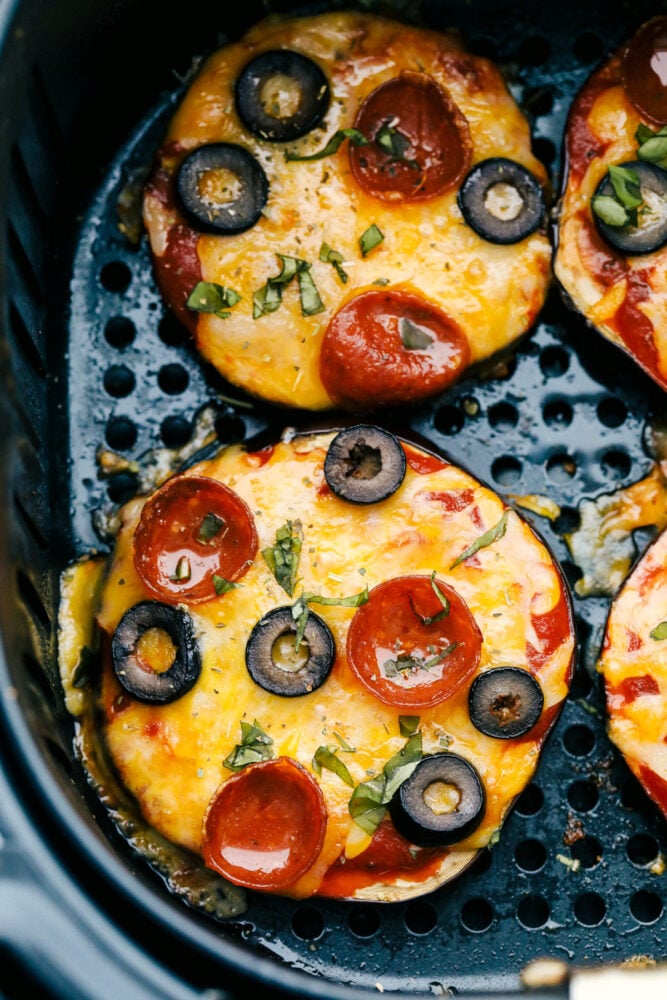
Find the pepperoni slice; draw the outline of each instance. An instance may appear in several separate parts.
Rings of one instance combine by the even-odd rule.
[[[366,146],[350,145],[349,153],[352,172],[359,186],[368,194],[387,201],[416,201],[432,198],[455,187],[466,172],[471,158],[472,144],[466,118],[433,78],[423,73],[406,71],[376,88],[362,103],[354,125],[370,142]]]
[[[327,816],[324,798],[317,782],[306,769],[289,757],[281,757],[274,760],[250,764],[227,780],[216,793],[210,803],[204,821],[203,855],[206,865],[234,883],[250,888],[270,891],[285,888],[294,882],[310,868],[320,854],[326,829]]]
[[[320,365],[320,376],[327,392],[337,403],[352,408],[414,401],[445,390],[469,364],[470,350],[466,336],[454,321],[439,309],[419,297],[406,292],[389,290],[364,292],[348,301],[331,319],[322,342]]]
[[[641,27],[630,41],[624,50],[622,64],[622,79],[627,96],[640,113],[654,124],[662,125],[667,124],[667,17],[661,16],[650,20]]]
[[[226,583],[239,579],[248,569],[257,551],[258,541],[253,517],[245,502],[233,491],[223,484],[205,477],[178,476],[169,480],[145,503],[134,537],[134,562],[142,581],[151,594],[168,603],[198,603],[210,600],[226,590]]]
[[[348,632],[347,657],[352,670],[362,683],[383,703],[403,708],[424,708],[433,706],[451,696],[474,672],[479,664],[482,635],[466,603],[454,589],[434,577],[413,575],[387,580],[371,590],[368,601],[356,611]]]

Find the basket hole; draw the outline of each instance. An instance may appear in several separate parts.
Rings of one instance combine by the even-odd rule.
[[[481,933],[489,929],[493,920],[493,909],[487,899],[483,898],[475,898],[467,901],[462,908],[461,913],[461,921],[464,927],[469,931],[473,933]]]
[[[109,345],[117,349],[122,349],[132,343],[136,335],[136,328],[133,322],[127,318],[122,316],[116,316],[109,319],[106,324],[104,334]]]
[[[524,39],[519,48],[518,55],[518,61],[522,64],[528,66],[536,66],[545,63],[548,59],[551,53],[551,47],[547,39],[541,36],[531,36]]]
[[[324,920],[322,914],[315,907],[309,906],[304,906],[296,911],[292,918],[292,930],[296,937],[305,941],[310,941],[318,939],[322,934],[324,930]]]
[[[569,356],[566,350],[559,347],[551,346],[544,349],[541,353],[539,362],[542,373],[548,378],[554,378],[562,376],[569,369]]]
[[[570,698],[574,701],[585,698],[590,694],[592,687],[592,681],[588,674],[582,669],[576,671],[570,687]],[[587,623],[583,623],[576,619],[576,631],[581,638],[583,631],[583,627]]]
[[[563,559],[560,565],[569,586],[574,588],[578,580],[582,579],[583,573],[582,569],[570,560],[567,559]]]
[[[105,370],[103,382],[105,391],[111,396],[115,398],[122,398],[127,396],[132,392],[135,387],[135,378],[134,374],[130,369],[123,365],[114,365]]]
[[[574,532],[579,528],[581,521],[580,513],[576,508],[565,506],[561,506],[560,513],[553,523],[554,531],[561,536]]]
[[[586,836],[572,843],[570,850],[573,859],[578,861],[584,869],[591,869],[597,866],[602,859],[603,851],[601,843],[595,837]]]
[[[588,726],[581,724],[575,724],[568,727],[565,731],[563,738],[563,744],[567,752],[573,756],[578,757],[588,756],[595,746],[595,736],[592,730]]]
[[[517,426],[519,415],[517,408],[513,405],[507,402],[501,402],[491,407],[488,412],[488,418],[491,426],[500,431],[504,431],[512,429]]]
[[[584,780],[578,780],[570,785],[567,791],[567,797],[569,805],[578,812],[590,812],[598,804],[599,798],[599,792],[597,787],[592,782]]]
[[[549,114],[553,108],[554,102],[554,96],[552,91],[548,87],[543,86],[528,89],[525,94],[523,102],[525,108],[535,117],[540,117]]]
[[[629,474],[631,469],[631,460],[627,453],[618,449],[614,449],[607,452],[603,455],[600,464],[601,469],[606,478],[616,481],[624,480]]]
[[[519,903],[517,910],[517,916],[520,923],[527,929],[538,929],[544,927],[548,921],[550,916],[550,907],[546,900],[538,896],[526,896]]]
[[[522,470],[522,466],[518,459],[511,456],[502,456],[493,462],[491,470],[494,480],[498,483],[504,486],[510,486],[515,484],[520,478]]]
[[[628,809],[635,811],[640,810],[645,806],[647,801],[645,793],[637,779],[631,774],[626,780],[623,785],[621,793],[621,801],[623,806]]]
[[[606,427],[611,428],[617,428],[623,424],[627,417],[627,409],[624,403],[619,399],[612,397],[607,397],[599,402],[596,410],[599,421]]]
[[[369,938],[377,933],[381,925],[381,919],[377,909],[370,907],[361,907],[350,912],[347,919],[348,927],[353,935],[360,938]]]
[[[532,142],[532,147],[534,154],[542,163],[547,168],[551,167],[556,158],[557,152],[555,144],[549,139],[545,137],[536,137]]]
[[[158,374],[158,383],[163,392],[169,395],[177,395],[183,393],[187,387],[189,382],[189,375],[186,369],[182,365],[175,363],[163,365]]]
[[[215,428],[218,439],[223,443],[227,443],[240,442],[244,440],[246,432],[245,423],[241,418],[234,414],[222,414],[215,420]]]
[[[627,855],[630,861],[635,865],[641,867],[652,864],[657,858],[659,851],[659,846],[655,839],[647,834],[641,833],[633,836],[627,844]]]
[[[515,860],[517,865],[522,871],[529,872],[536,872],[542,869],[546,862],[547,854],[546,848],[541,841],[534,839],[526,839],[518,844],[515,850]]]
[[[550,427],[560,428],[569,426],[573,417],[573,411],[571,405],[564,400],[552,400],[545,405],[543,412],[543,418],[546,425]]]
[[[179,346],[183,344],[187,341],[189,335],[187,330],[176,318],[172,313],[166,313],[159,323],[158,331],[159,336],[163,343],[169,346]]]
[[[138,480],[135,474],[127,472],[121,472],[110,478],[107,484],[107,494],[110,500],[115,504],[124,504],[138,494]]]
[[[573,908],[576,920],[582,925],[591,927],[599,925],[606,915],[606,904],[602,897],[593,892],[582,893],[575,901]]]
[[[585,63],[591,63],[601,58],[604,51],[604,44],[601,38],[596,34],[592,32],[582,32],[575,40],[573,44],[573,53],[580,62]]]
[[[550,457],[546,464],[547,473],[550,479],[556,483],[565,483],[570,481],[576,474],[577,468],[574,458],[567,453],[558,453]]]
[[[437,912],[431,903],[422,900],[418,900],[408,905],[404,919],[407,930],[417,935],[426,935],[432,932],[437,925],[438,917]]]
[[[32,581],[22,569],[18,569],[16,577],[19,594],[21,599],[28,610],[33,616],[38,621],[46,628],[50,628],[50,617]]]
[[[464,417],[460,410],[453,406],[445,406],[438,409],[435,414],[434,421],[435,428],[441,433],[449,436],[453,436],[461,431],[464,425]]]
[[[163,442],[167,447],[172,448],[180,447],[190,440],[192,432],[192,427],[190,421],[181,416],[169,416],[163,420],[160,429],[161,438]]]
[[[534,784],[529,784],[520,795],[515,807],[518,814],[525,817],[536,815],[542,809],[544,802],[544,796],[542,791],[538,785]]]
[[[105,434],[105,438],[109,447],[122,451],[127,450],[132,448],[136,442],[137,438],[137,428],[133,421],[126,417],[116,417],[110,419],[106,425]]]
[[[639,923],[646,924],[654,923],[662,914],[663,910],[662,902],[659,896],[653,892],[648,890],[639,890],[630,898],[630,911],[632,915]]]
[[[485,36],[472,38],[467,45],[468,49],[473,53],[480,56],[493,60],[497,59],[497,45],[493,40]]]
[[[469,875],[475,875],[475,876],[483,874],[490,870],[492,862],[492,852],[488,849],[482,849],[478,854],[475,860],[468,870]]]
[[[117,293],[122,293],[126,291],[130,284],[132,276],[130,268],[122,262],[118,261],[113,261],[104,265],[100,273],[100,281],[104,289],[110,292]]]

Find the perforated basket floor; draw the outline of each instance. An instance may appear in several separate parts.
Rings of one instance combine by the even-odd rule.
[[[667,849],[667,828],[607,741],[599,685],[593,666],[609,602],[601,598],[574,599],[581,652],[571,698],[547,745],[535,781],[523,795],[505,827],[499,844],[455,883],[422,900],[382,907],[317,901],[296,902],[253,895],[243,921],[219,927],[221,943],[230,936],[296,967],[335,982],[437,994],[450,991],[516,989],[521,968],[534,957],[549,955],[579,964],[616,962],[640,954],[663,959],[667,890],[658,859]],[[130,178],[147,166],[176,99],[171,95],[148,115],[113,163],[83,225],[73,272],[70,327],[68,420],[71,467],[69,491],[72,555],[101,547],[92,512],[133,495],[137,481],[131,470],[102,480],[94,457],[100,444],[136,462],[154,447],[181,445],[189,439],[197,413],[209,401],[217,407],[220,442],[247,440],[259,432],[303,425],[312,417],[256,404],[222,382],[192,351],[184,331],[166,314],[153,281],[145,238],[135,249],[117,228],[117,199]],[[665,396],[621,355],[567,309],[555,288],[534,331],[521,345],[506,377],[467,381],[409,416],[409,427],[504,494],[547,494],[562,506],[556,522],[528,514],[561,561],[571,584],[578,578],[562,536],[576,524],[578,503],[642,478],[652,465],[645,444],[650,423],[665,409]],[[475,3],[423,4],[424,20],[437,27],[459,26],[471,48],[497,59],[509,76],[512,90],[532,118],[536,150],[559,185],[561,135],[571,99],[595,63],[655,10],[653,3],[575,5],[564,13],[561,5],[500,5]],[[637,537],[638,553],[649,539]]]

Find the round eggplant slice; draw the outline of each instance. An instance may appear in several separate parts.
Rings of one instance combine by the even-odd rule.
[[[324,473],[327,484],[336,496],[351,503],[360,504],[371,504],[384,500],[396,491],[403,481],[406,471],[406,456],[400,442],[393,434],[374,425],[355,425],[339,432],[329,446],[324,464]]]
[[[112,658],[115,675],[123,688],[139,701],[164,705],[179,698],[195,685],[201,670],[201,661],[192,620],[188,614],[173,606],[153,601],[146,601],[134,605],[123,615],[112,637]]]
[[[542,224],[545,212],[545,204],[542,186],[532,173],[516,162],[505,158],[490,158],[475,165],[465,178],[458,194],[458,204],[466,222],[475,232],[488,242],[496,244],[511,244],[519,242],[535,232]]]
[[[663,247],[667,242],[667,171],[656,165],[645,161],[631,161],[618,165],[626,170],[634,171],[637,176],[643,203],[636,211],[636,226],[632,221],[619,225],[610,224],[600,217],[595,207],[595,199],[601,197],[614,198],[615,191],[608,173],[598,186],[592,200],[594,221],[601,236],[614,249],[628,255],[639,255],[651,253]],[[623,213],[623,206],[619,204],[619,208]]]
[[[237,112],[244,125],[256,136],[272,142],[285,142],[301,137],[321,122],[329,106],[330,90],[327,78],[321,68],[306,56],[292,50],[276,50],[263,53],[249,62],[239,76],[235,89],[235,99]]]
[[[291,607],[280,607],[272,610],[262,617],[253,628],[247,641],[245,655],[247,668],[254,681],[265,690],[277,695],[290,697],[308,694],[322,685],[332,668],[335,658],[335,645],[332,633],[326,624],[318,615],[309,611],[304,633],[297,650],[296,645],[297,623],[293,616]]]
[[[456,754],[445,752],[424,757],[391,799],[389,810],[396,829],[408,840],[418,846],[445,846],[461,841],[476,829],[483,819],[486,801],[485,791],[479,774],[468,761]]]
[[[243,232],[256,224],[266,204],[269,190],[267,177],[261,165],[249,151],[239,145],[228,143],[214,143],[199,147],[184,158],[176,175],[176,188],[181,208],[194,227],[202,231],[217,234],[233,234]]]
[[[491,669],[478,675],[471,686],[469,694],[469,713],[473,725],[483,734],[500,739],[509,739],[522,736],[532,729],[540,717],[544,703],[544,696],[538,681],[527,671],[521,668],[508,666]]]

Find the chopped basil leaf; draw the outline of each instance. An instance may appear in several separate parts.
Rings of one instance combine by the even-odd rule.
[[[331,264],[335,269],[340,279],[343,284],[347,283],[349,277],[342,266],[344,258],[340,252],[333,249],[325,242],[323,242],[319,254],[320,261]]]
[[[202,522],[195,540],[206,543],[215,537],[221,531],[225,521],[213,513],[209,511]]]
[[[605,224],[616,227],[622,227],[628,225],[630,221],[630,216],[623,206],[613,197],[606,195],[598,195],[591,198],[591,205],[594,212]]]
[[[405,151],[410,147],[410,139],[397,129],[385,122],[381,127],[376,134],[374,138],[375,143],[385,152],[394,158],[399,159],[404,159]]]
[[[336,756],[336,752],[325,746],[320,746],[317,749],[313,758],[313,767],[319,775],[322,768],[328,769],[337,775],[344,782],[350,787],[354,787],[354,781],[346,765]]]
[[[408,350],[425,349],[432,345],[434,337],[405,317],[402,317],[399,321],[398,327],[401,340],[404,347]]]
[[[627,210],[640,207],[643,202],[639,177],[636,171],[630,168],[610,165],[608,169],[609,177],[617,199]]]
[[[272,759],[274,755],[272,747],[273,739],[264,732],[256,718],[252,725],[241,720],[241,742],[235,746],[234,750],[223,760],[223,766],[232,771],[238,771],[249,764]]]
[[[297,276],[299,287],[302,315],[313,315],[323,311],[324,307],[312,277],[309,273],[311,264],[301,259],[281,254],[277,254],[281,261],[282,266],[279,274],[268,279],[266,283],[253,294],[253,318],[257,319],[264,315],[276,311],[282,303],[283,288]]]
[[[191,577],[191,568],[189,559],[185,556],[181,556],[177,563],[174,574],[169,578],[173,582],[188,581]]]
[[[640,159],[663,166],[667,166],[667,127],[663,127],[655,133],[647,126],[640,123],[635,134],[635,138],[638,144],[638,148],[637,152]]]
[[[640,122],[635,133],[635,139],[639,147],[656,135],[666,134],[661,129],[659,133],[654,133],[651,128]]]
[[[395,659],[386,660],[382,665],[386,677],[396,677],[399,673],[414,670],[428,670],[439,663],[456,649],[458,644],[457,642],[453,642],[444,649],[427,659],[405,654],[400,655]]]
[[[230,590],[239,588],[242,585],[228,580],[214,573],[212,579],[216,595],[220,596],[230,591]]]
[[[334,736],[341,748],[345,752],[352,753],[356,753],[356,748],[352,747],[338,732],[334,732]]]
[[[417,732],[420,721],[420,716],[399,716],[398,718],[400,734],[406,738],[413,735]]]
[[[186,302],[186,306],[193,311],[213,314],[221,318],[228,318],[230,314],[228,309],[240,301],[241,297],[234,289],[228,288],[216,283],[200,281],[192,290]]]
[[[421,621],[424,625],[428,626],[438,622],[450,614],[450,603],[446,595],[444,595],[435,581],[436,571],[433,571],[430,579],[432,588],[439,600],[443,610],[432,616],[422,616],[415,608],[411,598],[410,602],[413,612]]]
[[[504,513],[498,523],[473,542],[468,548],[464,550],[454,562],[450,565],[450,570],[454,568],[475,554],[481,549],[490,545],[504,536],[507,527],[507,523],[510,512],[508,508]]]
[[[336,153],[344,141],[348,139],[355,145],[360,146],[369,144],[368,140],[358,129],[352,128],[339,130],[333,134],[323,149],[315,153],[307,155],[301,155],[287,151],[284,158],[289,162],[299,162],[314,161],[322,159]]]
[[[303,316],[315,315],[325,310],[325,308],[310,272],[311,265],[304,262],[300,262],[303,266],[299,268],[297,273],[301,305],[302,313]]]
[[[307,605],[313,603],[329,606],[358,607],[365,603],[369,600],[369,591],[367,585],[362,592],[341,598],[333,598],[305,592],[301,594],[292,607],[292,615],[297,624],[297,630],[295,636],[295,648],[298,652],[304,634],[309,612]]]
[[[262,549],[262,556],[282,589],[291,597],[296,583],[300,554],[302,546],[302,526],[299,520],[294,521],[288,520],[285,525],[276,531],[276,542],[274,546]]]
[[[649,634],[651,638],[655,641],[667,640],[667,621],[663,621],[656,626]]]
[[[423,756],[422,737],[421,732],[413,732],[409,736],[403,748],[388,761],[384,765],[382,773],[358,785],[354,790],[348,804],[349,811],[356,824],[367,833],[372,835],[386,814],[386,806],[402,783],[409,777]],[[414,717],[400,717],[405,719]]]
[[[361,236],[359,241],[361,252],[363,257],[367,256],[373,249],[383,242],[385,236],[374,222]]]

